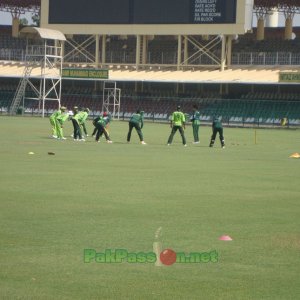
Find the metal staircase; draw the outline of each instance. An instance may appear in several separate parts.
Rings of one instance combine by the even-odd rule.
[[[31,73],[33,68],[33,64],[29,63],[31,64],[27,64],[24,70],[22,79],[21,79],[17,88],[11,105],[9,110],[10,114],[15,114],[17,110],[20,105],[23,98],[25,94],[26,87],[28,82],[28,79]]]

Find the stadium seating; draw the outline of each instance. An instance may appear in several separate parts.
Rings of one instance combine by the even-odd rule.
[[[281,119],[287,117],[290,125],[300,125],[300,94],[294,93],[256,92],[250,92],[237,99],[223,99],[216,93],[210,92],[204,93],[200,96],[195,95],[175,96],[177,95],[168,96],[170,92],[166,89],[162,94],[158,89],[151,92],[137,95],[133,90],[127,90],[121,98],[120,114],[122,118],[125,118],[138,109],[145,110],[145,119],[167,121],[170,115],[179,103],[184,112],[191,113],[194,104],[197,104],[201,113],[201,120],[204,122],[210,122],[213,116],[217,115],[222,116],[224,121],[231,124],[251,124],[255,123],[275,125],[279,125]],[[99,114],[102,109],[102,92],[94,93],[91,87],[85,85],[69,86],[64,87],[61,101],[62,105],[66,106],[70,109],[75,106],[91,108],[91,116]],[[14,95],[15,86],[11,84],[0,84],[0,112],[5,113],[9,107]],[[25,112],[32,114],[38,111],[38,101],[25,99]],[[57,101],[46,101],[45,105],[46,115],[51,114],[57,107]]]
[[[230,123],[254,123],[275,124],[279,125],[281,119],[285,117],[289,120],[298,120],[296,124],[299,124],[300,101],[281,101],[263,100],[259,101],[255,100],[223,100],[211,101],[206,107],[201,110],[201,113],[204,119],[208,116],[216,115],[221,116],[226,120],[230,121]]]
[[[296,35],[295,40],[283,40],[284,33],[282,27],[275,30],[271,28],[266,28],[266,39],[262,41],[256,41],[256,31],[247,34],[243,36],[239,36],[237,40],[233,41],[232,52],[232,64],[263,65],[287,65],[300,64],[300,28],[293,28]],[[113,64],[113,67],[118,64],[123,65],[135,64],[136,54],[136,39],[134,36],[118,37],[111,36],[107,38],[106,49],[106,64]],[[172,36],[157,36],[153,39],[148,41],[147,58],[147,64],[160,65],[169,65],[177,63],[177,40]],[[11,26],[0,25],[0,60],[14,60],[21,61],[25,59],[26,38],[13,38],[11,35]],[[64,62],[75,63],[92,63],[95,55],[95,43],[91,42],[83,52],[86,54],[75,52],[71,52],[74,48],[68,43],[65,44],[66,57]],[[204,55],[197,56],[189,63],[192,65],[208,65],[212,64],[211,59]],[[89,37],[84,35],[74,35],[71,40],[72,44],[81,45]],[[199,49],[189,46],[189,54],[191,55]],[[215,55],[219,56],[220,49],[216,48],[211,50]],[[101,57],[101,49],[99,49],[99,57]],[[196,38],[201,42],[201,36]]]

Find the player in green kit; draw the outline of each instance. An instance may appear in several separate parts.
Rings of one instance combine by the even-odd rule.
[[[71,137],[74,137],[75,131],[77,130],[76,127],[76,123],[75,125],[76,120],[72,118],[75,117],[79,112],[79,110],[77,106],[74,106],[70,115],[70,119],[72,123],[73,127],[73,134],[72,132]]]
[[[61,120],[61,115],[66,112],[66,107],[64,107],[62,106],[59,110],[55,111],[50,117],[50,122],[52,129],[52,137],[55,138],[61,137],[61,127],[60,122],[56,121],[59,119]]]
[[[223,134],[223,127],[221,122],[221,118],[217,117],[214,117],[212,125],[213,134],[212,134],[210,143],[209,147],[213,147],[217,133],[219,133],[219,136],[222,148],[225,148],[225,142]]]
[[[109,117],[106,113],[106,117],[102,116],[99,116],[95,122],[95,126],[97,130],[96,137],[95,139],[97,143],[98,142],[103,133],[106,139],[107,143],[112,143],[112,140],[111,142],[110,137],[106,128],[109,123],[111,119],[110,116]]]
[[[197,108],[197,105],[193,105],[193,113],[190,119],[190,120],[192,123],[193,132],[194,142],[192,143],[196,144],[200,143],[199,139],[199,135],[200,119],[200,113]]]
[[[69,114],[66,111],[66,107],[61,107],[61,114],[56,117],[56,127],[57,139],[65,140],[66,139],[63,134],[63,125],[65,121],[69,118]]]
[[[172,130],[167,143],[168,146],[171,145],[174,136],[177,130],[179,130],[180,133],[182,138],[182,142],[184,146],[188,146],[186,144],[186,139],[184,134],[185,124],[185,116],[181,111],[181,107],[179,106],[177,106],[177,110],[172,114],[171,119],[170,128],[171,126]]]
[[[73,115],[71,118],[74,130],[73,137],[75,142],[76,141],[84,141],[86,140],[82,138],[82,133],[80,125],[81,120],[83,119],[85,115],[80,111],[78,111],[78,107],[75,106],[73,110]]]
[[[50,121],[51,126],[52,130],[52,136],[53,138],[57,138],[56,120],[56,119],[60,114],[61,116],[61,110],[58,110],[53,113],[52,114],[49,119]]]
[[[90,111],[89,108],[85,108],[84,110],[79,112],[78,115],[79,113],[79,120],[78,118],[79,124],[80,126],[85,135],[88,136],[86,127],[85,123]]]
[[[127,136],[127,142],[129,143],[131,138],[131,134],[134,127],[135,128],[139,137],[140,141],[142,145],[146,145],[143,138],[143,134],[141,129],[143,128],[143,112],[139,110],[137,110],[136,113],[133,113],[129,121],[129,130]]]
[[[111,115],[107,112],[103,112],[102,116],[105,121],[106,125],[105,128],[108,135],[109,135],[109,125],[111,121]],[[97,126],[96,126],[98,121],[100,120],[101,116],[101,115],[97,117],[96,117],[92,122],[94,126],[94,131],[93,129],[92,137],[95,136],[98,130]]]

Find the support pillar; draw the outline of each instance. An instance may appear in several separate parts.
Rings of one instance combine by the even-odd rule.
[[[257,22],[257,40],[259,41],[264,40],[264,18],[260,17]]]
[[[226,62],[226,52],[225,54],[226,46],[226,41],[227,37],[226,36],[222,36],[222,42],[221,57],[221,71],[224,71]]]
[[[146,64],[147,62],[147,50],[148,42],[147,35],[143,35],[142,40],[143,40],[142,45],[142,64]]]
[[[97,69],[99,66],[99,36],[97,33],[95,36],[95,65]]]
[[[188,57],[188,39],[186,35],[184,38],[184,65],[187,65]]]
[[[102,35],[102,46],[101,61],[102,65],[105,65],[106,63],[106,35]]]
[[[19,23],[20,25],[19,18],[15,16],[14,15],[12,22],[12,36],[16,38],[20,37],[19,36]]]
[[[291,17],[287,17],[285,21],[285,28],[284,39],[287,40],[291,40],[292,38],[293,21],[293,18]]]
[[[182,36],[180,35],[178,35],[178,40],[177,55],[177,70],[180,70],[181,63],[181,59],[182,45]]]
[[[138,70],[140,64],[141,50],[141,35],[137,35],[136,42],[136,69]]]
[[[232,50],[232,37],[233,39],[232,35],[231,35],[227,37],[227,52],[226,59],[228,68],[229,67],[231,66]]]

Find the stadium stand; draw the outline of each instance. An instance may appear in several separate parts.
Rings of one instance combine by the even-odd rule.
[[[290,125],[300,125],[300,94],[294,93],[282,93],[260,92],[244,94],[238,99],[226,99],[219,94],[209,93],[200,97],[182,96],[167,97],[155,94],[155,90],[151,95],[143,94],[137,95],[132,91],[132,95],[124,95],[122,99],[120,113],[122,118],[126,118],[139,107],[145,111],[145,118],[151,120],[168,120],[170,113],[174,110],[174,106],[178,104],[182,106],[183,111],[191,113],[193,104],[198,104],[201,114],[201,118],[203,122],[211,120],[211,116],[218,115],[223,117],[228,124],[240,124],[279,125],[282,118],[287,117]],[[83,86],[77,86],[64,90],[61,100],[62,104],[70,108],[74,106],[89,107],[92,113],[92,116],[100,113],[102,108],[102,93],[92,95],[91,88]],[[0,100],[0,107],[2,113],[6,112],[14,93],[14,89],[13,85],[1,85]],[[33,114],[38,111],[38,101],[26,100],[25,105],[25,113]],[[47,115],[51,114],[56,108],[56,102],[47,101],[45,107]]]
[[[282,40],[284,28],[266,28],[266,34],[267,38],[262,41],[255,41],[256,31],[240,36],[233,43],[232,65],[238,65],[242,64],[251,65],[291,65],[300,64],[300,28],[295,26],[294,31],[296,38],[293,40]],[[149,64],[155,64],[166,65],[176,64],[177,58],[177,41],[171,36],[159,36],[149,41],[147,58]],[[120,39],[120,37],[109,37],[107,40],[107,63],[112,64],[134,64],[136,52],[136,41],[133,36]],[[10,60],[23,61],[25,57],[26,41],[24,38],[15,38],[11,36],[11,26],[4,25],[0,25],[0,60]],[[91,42],[85,50],[86,55],[78,53],[72,53],[66,57],[65,62],[82,63],[90,63],[88,56],[93,57],[95,52],[95,44]],[[81,35],[75,35],[68,40],[73,44],[79,45],[83,45],[87,39],[87,36]],[[211,64],[210,60],[205,56],[193,60],[193,65]],[[72,48],[69,43],[66,43],[66,53],[71,52]],[[198,50],[190,46],[189,51],[191,55]],[[217,55],[221,51],[217,48],[212,51]],[[200,41],[202,37],[197,37]],[[101,57],[101,48],[99,54]]]
[[[184,111],[191,112],[193,104],[199,104],[202,122],[209,121],[213,115],[222,115],[228,124],[258,124],[275,125],[280,124],[280,119],[284,117],[289,118],[289,125],[300,125],[300,88],[294,84],[292,93],[289,87],[271,84],[267,86],[254,84],[257,77],[266,78],[265,72],[269,71],[268,76],[273,72],[275,79],[278,75],[278,67],[275,71],[272,66],[289,65],[291,70],[297,70],[300,63],[300,28],[293,28],[297,38],[293,40],[282,40],[284,28],[266,28],[266,39],[262,41],[255,41],[256,31],[239,36],[237,40],[233,41],[232,68],[221,73],[217,70],[204,69],[201,73],[202,84],[193,81],[197,73],[192,70],[185,72],[185,84],[160,81],[165,76],[171,76],[177,73],[166,68],[156,72],[146,71],[144,75],[149,75],[149,79],[143,84],[137,82],[139,74],[127,69],[126,65],[134,64],[136,53],[136,40],[134,36],[108,36],[106,54],[108,67],[116,70],[114,74],[122,93],[121,110],[121,117],[126,118],[138,107],[144,110],[146,119],[155,120],[168,120],[169,115],[174,109],[175,103],[181,105]],[[0,26],[0,113],[5,113],[9,107],[18,83],[18,79],[22,74],[22,63],[25,57],[26,39],[11,37],[11,26]],[[70,108],[74,106],[89,107],[93,116],[101,112],[103,93],[101,86],[95,87],[94,83],[81,81],[65,81],[63,86],[61,103]],[[147,51],[147,62],[154,69],[162,65],[176,64],[177,56],[177,40],[172,36],[157,36],[149,39]],[[82,45],[87,41],[88,36],[73,35],[66,44],[66,52],[72,54],[66,56],[66,63],[88,63],[93,60],[96,45],[91,40],[82,54],[72,53],[71,44]],[[25,112],[31,114],[38,112],[38,101],[25,100]],[[46,104],[46,114],[50,114],[56,109],[57,103],[49,101]],[[236,81],[247,74],[247,82],[239,84],[228,84],[228,81]],[[192,62],[196,65],[205,64],[209,65],[209,61],[203,57]],[[220,82],[212,83],[208,82],[214,75]],[[189,53],[193,54],[197,50],[189,45]],[[226,80],[227,92],[222,85],[222,80]],[[8,80],[13,72],[15,78]],[[240,65],[253,65],[244,68]],[[215,54],[220,50],[216,47]],[[123,81],[124,77],[130,80]]]

